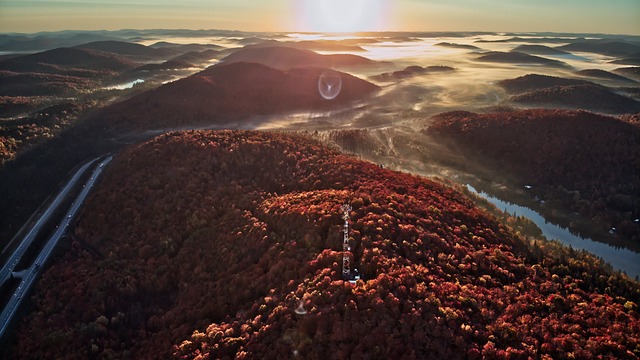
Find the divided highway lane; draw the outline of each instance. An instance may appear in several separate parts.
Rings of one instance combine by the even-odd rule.
[[[30,268],[26,270],[26,274],[22,279],[16,290],[8,302],[0,315],[0,338],[3,336],[26,294],[37,278],[41,265],[45,263],[53,251],[59,240],[65,232],[70,223],[106,165],[113,159],[111,155],[97,166],[81,192],[65,215],[54,234],[50,237]],[[96,161],[94,159],[90,164]]]
[[[44,213],[40,216],[29,232],[25,236],[19,245],[15,250],[11,256],[6,262],[0,271],[0,285],[9,279],[11,272],[14,271],[16,266],[39,232],[44,224],[46,224],[50,217],[62,202],[63,202],[78,180],[86,171],[90,166],[98,160],[98,158],[96,158],[81,167],[67,183],[65,186],[47,208]]]

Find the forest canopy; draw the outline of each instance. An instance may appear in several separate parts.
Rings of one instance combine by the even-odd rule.
[[[12,358],[122,359],[283,358],[392,358],[517,358],[636,358],[640,356],[639,285],[622,275],[605,272],[598,260],[581,253],[555,256],[527,243],[452,188],[430,180],[390,170],[340,154],[302,135],[240,131],[188,131],[169,133],[119,152],[83,209],[68,249],[46,270],[33,295],[33,308],[20,327],[17,344],[9,350]],[[353,284],[341,278],[342,223],[340,205],[350,203],[351,255],[363,278]]]

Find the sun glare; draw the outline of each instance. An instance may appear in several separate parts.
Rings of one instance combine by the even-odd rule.
[[[385,6],[386,0],[302,0],[297,3],[299,7],[298,11],[299,27],[301,31],[324,32],[332,32],[347,33],[372,30],[383,30],[384,25]]]

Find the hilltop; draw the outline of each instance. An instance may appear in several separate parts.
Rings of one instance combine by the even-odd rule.
[[[80,214],[70,247],[45,271],[34,292],[33,310],[23,320],[15,346],[8,350],[12,358],[150,358],[325,358],[329,352],[332,358],[433,358],[437,359],[531,357],[637,357],[640,331],[638,284],[599,268],[599,261],[584,254],[533,249],[455,190],[426,179],[388,170],[339,154],[303,136],[262,132],[190,131],[165,134],[143,144],[131,146],[116,156]],[[340,206],[349,202],[353,262],[364,278],[351,285],[340,277],[342,226]]]
[[[640,81],[640,67],[626,67],[624,68],[620,68],[613,70],[613,72],[633,79]]]
[[[519,104],[532,107],[551,108],[562,108],[577,109],[616,114],[640,112],[640,102],[626,96],[617,93],[614,89],[588,81],[580,79],[565,78],[536,74],[528,74],[517,78],[498,81],[499,86],[505,89],[511,96],[510,101]],[[583,70],[577,73],[579,75],[611,79],[615,76],[617,82],[622,77],[615,74],[602,71]]]
[[[589,77],[597,79],[608,80],[617,83],[622,83],[627,85],[631,84],[632,85],[640,85],[636,81],[620,75],[600,69],[584,69],[575,73],[580,76]]]
[[[603,86],[588,84],[582,85],[556,86],[528,92],[523,94],[512,96],[511,101],[531,107],[550,108],[562,108],[577,109],[615,114],[633,113],[640,112],[640,102],[629,97],[622,95],[616,93]]]
[[[59,75],[82,76],[86,77],[112,75],[135,67],[136,63],[116,54],[91,49],[69,48],[57,48],[52,50],[26,55],[17,56],[9,59],[0,61],[0,70],[5,70],[17,72],[49,73]]]
[[[446,42],[441,42],[434,45],[437,46],[452,48],[476,51],[483,50],[477,46],[465,44],[461,44]]]
[[[553,76],[537,74],[529,74],[512,79],[500,80],[497,84],[506,90],[509,94],[521,94],[533,90],[537,90],[559,86],[591,85],[596,85],[593,83],[585,80],[577,79],[570,79]]]
[[[368,66],[375,65],[377,62],[361,56],[349,54],[338,54],[322,55],[310,50],[296,48],[285,46],[257,46],[249,46],[234,52],[221,60],[222,62],[226,63],[249,62],[258,63],[274,68],[284,70],[299,68],[330,68],[337,67]]]
[[[134,43],[119,41],[97,41],[76,46],[76,48],[95,50],[122,55],[136,59],[164,59],[168,57],[178,55],[179,53],[169,48],[156,48]]]
[[[499,52],[489,52],[484,54],[476,59],[477,61],[502,63],[517,64],[523,64],[540,65],[563,68],[568,67],[568,65],[564,62],[543,57],[515,51],[507,52]]]
[[[372,80],[384,82],[389,82],[426,74],[455,72],[457,70],[453,67],[440,65],[423,67],[415,65],[406,67],[402,70],[391,72],[387,72],[377,75],[371,77]]]
[[[579,52],[588,52],[612,56],[623,57],[640,53],[640,43],[633,41],[619,41],[608,39],[590,39],[560,46],[556,49]]]
[[[329,70],[316,68],[296,69],[285,71],[275,69],[256,63],[225,63],[212,67],[188,77],[169,83],[116,104],[107,107],[95,118],[107,128],[145,130],[197,125],[219,125],[240,124],[253,116],[271,115],[299,110],[325,110],[345,105],[355,100],[361,99],[377,90],[378,86],[348,74],[335,71],[330,73],[341,78],[341,91],[333,100],[324,99],[319,93],[318,82],[321,75]]]
[[[551,47],[543,45],[520,45],[516,47],[511,51],[524,53],[532,55],[571,55],[571,53]]]

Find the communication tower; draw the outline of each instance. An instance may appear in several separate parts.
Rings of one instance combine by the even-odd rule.
[[[345,204],[341,205],[341,210],[343,213],[342,218],[344,219],[343,232],[343,253],[342,270],[343,280],[352,280],[351,265],[351,260],[348,253],[352,250],[349,243],[349,214],[352,209],[351,205]]]

